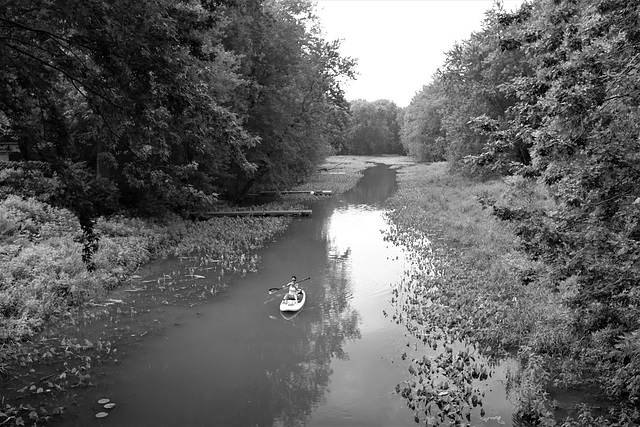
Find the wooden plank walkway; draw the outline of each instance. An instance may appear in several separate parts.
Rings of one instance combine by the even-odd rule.
[[[288,195],[295,194],[302,194],[319,195],[317,196],[324,195],[331,195],[333,191],[329,190],[288,190],[283,191],[262,191],[259,193],[255,193],[247,194],[247,196],[259,196],[257,195],[266,196]]]
[[[228,211],[206,212],[199,215],[204,218],[215,217],[222,217],[245,216],[311,216],[312,210],[251,210],[247,211]]]

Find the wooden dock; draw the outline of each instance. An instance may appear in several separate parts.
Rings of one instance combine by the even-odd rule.
[[[199,214],[202,218],[223,217],[252,216],[312,216],[312,210],[246,210],[244,211],[225,211],[207,212]]]
[[[255,193],[247,194],[247,196],[275,196],[282,195],[303,194],[316,195],[318,196],[329,195],[333,194],[331,190],[288,190],[284,191],[262,191],[259,193]]]

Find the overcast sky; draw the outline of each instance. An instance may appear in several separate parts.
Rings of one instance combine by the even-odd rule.
[[[319,15],[328,40],[343,39],[341,53],[358,59],[358,79],[344,86],[348,100],[363,99],[370,101],[385,99],[393,101],[400,107],[406,107],[422,86],[429,83],[433,74],[444,62],[444,53],[454,46],[455,42],[467,39],[473,31],[481,29],[484,12],[492,7],[493,0],[317,0]],[[505,0],[504,5],[507,10],[515,9],[524,0]]]

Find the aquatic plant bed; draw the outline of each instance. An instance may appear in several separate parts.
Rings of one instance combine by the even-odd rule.
[[[588,367],[589,354],[606,354],[612,351],[606,346],[599,350],[594,343],[571,333],[574,320],[571,307],[562,303],[567,289],[554,289],[530,278],[545,268],[543,264],[528,258],[518,250],[518,242],[509,223],[500,221],[483,208],[479,200],[486,197],[518,203],[545,204],[545,196],[531,188],[524,190],[523,182],[517,178],[481,183],[469,181],[450,173],[446,163],[408,165],[399,171],[399,191],[388,202],[391,231],[387,238],[413,254],[405,276],[395,293],[398,308],[397,321],[405,324],[409,332],[427,344],[445,345],[438,357],[415,357],[409,371],[410,379],[400,384],[397,392],[407,399],[407,405],[415,411],[417,421],[431,425],[456,425],[468,422],[468,417],[483,398],[474,384],[482,376],[491,375],[495,366],[508,360],[511,365],[506,387],[508,400],[515,405],[515,416],[520,420],[546,426],[559,425],[635,425],[638,413],[634,403],[608,397],[599,386],[598,372]],[[490,361],[486,366],[479,365],[474,353]]]

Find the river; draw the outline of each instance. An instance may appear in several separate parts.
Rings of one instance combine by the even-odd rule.
[[[437,355],[436,351],[411,335],[403,323],[393,319],[399,308],[392,295],[409,267],[403,251],[384,239],[388,227],[382,203],[397,190],[396,171],[382,164],[368,169],[356,187],[346,193],[312,204],[313,216],[294,220],[288,230],[257,253],[258,271],[227,276],[228,285],[214,293],[214,284],[220,281],[217,270],[202,268],[189,260],[165,260],[152,263],[141,272],[139,282],[164,287],[166,281],[173,283],[169,298],[160,293],[121,293],[126,300],[118,310],[119,315],[75,325],[77,335],[103,347],[109,344],[109,356],[91,360],[94,373],[90,385],[65,394],[67,409],[59,426],[269,426],[273,425],[344,426],[415,426],[414,412],[395,388],[404,381],[412,381],[408,371],[412,358]],[[482,425],[511,425],[511,405],[504,394],[504,375],[499,370],[482,385],[486,394],[482,420],[475,412],[472,417]],[[268,288],[285,284],[292,275],[309,279],[300,285],[308,293],[305,307],[293,316],[282,316],[278,306],[283,292],[269,295]],[[215,296],[190,294],[190,284],[198,282],[200,290],[207,289],[209,281]],[[106,411],[97,401],[107,397],[116,406]],[[99,411],[109,414],[103,419],[94,418]],[[177,275],[188,276],[175,281]]]

